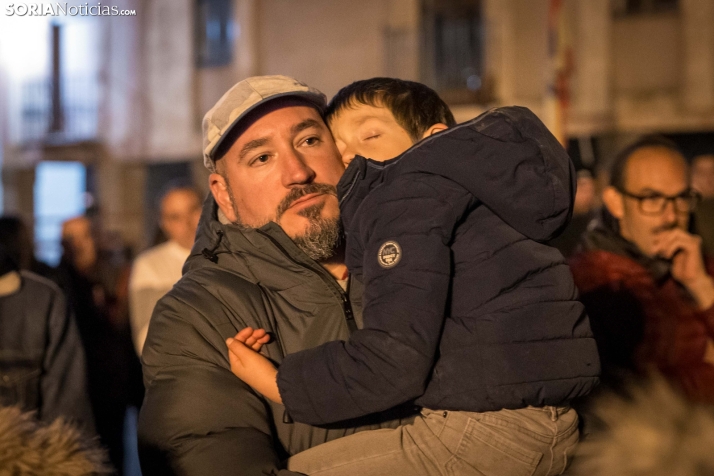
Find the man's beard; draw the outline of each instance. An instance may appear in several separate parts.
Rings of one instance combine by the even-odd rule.
[[[341,245],[342,233],[340,217],[328,218],[322,218],[321,213],[325,205],[325,202],[313,205],[299,211],[298,215],[307,218],[309,223],[307,228],[303,234],[291,238],[296,245],[306,254],[315,261],[324,261],[334,256],[337,249]],[[317,183],[312,183],[301,187],[292,189],[277,206],[275,217],[275,222],[280,225],[280,221],[283,215],[289,208],[292,203],[306,195],[316,193],[337,196],[336,187],[327,184]],[[272,220],[267,220],[263,223],[254,227],[245,225],[241,220],[228,178],[224,176],[227,184],[228,193],[236,220],[233,224],[243,229],[259,228]]]
[[[334,256],[336,250],[340,245],[342,234],[340,217],[328,218],[322,218],[321,213],[326,204],[322,203],[305,208],[297,214],[309,219],[309,224],[304,234],[292,238],[295,244],[306,254],[315,261],[324,261]]]

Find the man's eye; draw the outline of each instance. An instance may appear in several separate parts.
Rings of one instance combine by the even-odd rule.
[[[266,154],[265,154],[255,158],[251,163],[251,165],[260,165],[265,163],[269,160],[270,156]]]
[[[319,137],[310,137],[304,140],[305,145],[311,146],[315,145],[320,142],[320,141]]]

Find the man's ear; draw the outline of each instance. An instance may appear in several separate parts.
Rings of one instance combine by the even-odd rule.
[[[436,123],[428,128],[424,133],[422,137],[422,139],[424,139],[434,134],[442,131],[448,129],[448,125],[441,123]]]
[[[228,188],[229,185],[221,174],[215,173],[209,174],[209,188],[220,209],[229,220],[233,223],[238,221],[232,205]]]
[[[619,220],[624,217],[624,197],[617,189],[609,185],[603,192],[602,195],[603,202],[610,213],[614,217]]]

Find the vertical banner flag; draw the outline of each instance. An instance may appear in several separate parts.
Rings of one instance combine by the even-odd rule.
[[[545,122],[557,139],[565,146],[567,141],[566,128],[567,116],[570,99],[570,79],[573,69],[573,51],[571,39],[568,31],[566,13],[564,8],[565,0],[550,0],[548,16],[548,54],[547,77],[547,88],[545,100],[544,116]]]

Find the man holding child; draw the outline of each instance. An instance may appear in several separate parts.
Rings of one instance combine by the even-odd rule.
[[[372,155],[373,162],[358,156],[352,175],[394,157],[424,137],[438,148],[445,137],[466,143],[482,132],[490,140],[488,160],[499,159],[498,148],[517,153],[520,168],[502,163],[492,184],[483,176],[482,197],[455,181],[445,186],[458,195],[459,216],[450,216],[445,231],[473,240],[477,235],[462,225],[471,216],[490,212],[491,223],[504,222],[497,233],[508,235],[506,255],[533,259],[514,267],[517,274],[498,280],[462,269],[463,277],[512,287],[481,289],[486,302],[496,300],[505,320],[495,311],[489,320],[463,325],[462,341],[483,332],[466,357],[481,359],[454,369],[438,347],[442,330],[457,333],[448,304],[452,291],[466,281],[439,280],[434,305],[427,309],[429,325],[418,332],[430,349],[417,372],[426,392],[435,395],[433,365],[442,372],[466,370],[461,379],[489,375],[489,381],[456,385],[465,394],[443,407],[429,403],[429,411],[447,421],[454,414],[464,414],[462,433],[486,441],[483,453],[459,457],[456,450],[416,464],[421,474],[466,474],[494,470],[498,474],[557,474],[565,468],[567,455],[577,441],[577,417],[568,405],[570,399],[586,394],[597,381],[599,365],[586,314],[575,300],[573,280],[561,272],[568,269],[542,242],[563,228],[572,209],[572,168],[564,151],[553,147],[552,138],[529,111],[508,109],[444,132],[454,119],[435,93],[416,83],[397,82],[407,93],[395,96],[395,106],[385,107],[392,94],[361,102],[359,90],[349,100],[375,109],[356,121],[373,125],[355,136],[359,124],[349,124],[331,134],[324,120],[324,95],[296,81],[286,77],[258,77],[241,81],[226,94],[204,118],[205,163],[209,167],[212,196],[205,203],[197,240],[180,283],[157,304],[143,356],[147,394],[140,422],[143,467],[152,474],[288,474],[284,460],[303,451],[362,430],[382,428],[371,435],[406,433],[426,417],[414,411],[420,390],[390,392],[377,404],[366,400],[352,402],[353,411],[344,412],[346,396],[336,395],[335,411],[325,421],[293,422],[276,389],[263,389],[247,378],[256,391],[234,376],[225,339],[236,336],[231,345],[262,359],[252,346],[278,365],[290,354],[309,349],[351,345],[353,337],[383,331],[362,320],[362,283],[369,288],[363,299],[372,314],[380,301],[390,310],[389,297],[369,293],[371,270],[350,269],[359,279],[350,277],[345,263],[361,262],[349,245],[344,256],[336,188],[351,154]],[[488,212],[494,190],[508,195],[550,193],[547,210],[538,210],[534,222],[517,230],[506,222],[514,210]],[[458,276],[460,263],[449,259],[460,255],[447,236],[441,236],[437,258],[448,274]],[[395,269],[411,261],[396,240],[384,270]],[[506,410],[515,429],[494,432],[487,419]],[[541,414],[549,432],[545,437],[525,437]],[[287,467],[300,471],[331,473],[332,469],[287,462]],[[555,285],[552,309],[535,297],[550,285]],[[411,93],[427,95],[411,110],[398,101]],[[536,310],[529,322],[525,313],[513,320],[512,306]],[[424,352],[410,336],[400,351]],[[392,470],[383,464],[374,469],[358,462],[354,472]],[[373,149],[348,150],[357,141],[372,141]],[[357,435],[330,443],[348,447]],[[502,298],[517,287],[520,301]],[[394,80],[379,80],[376,87],[394,87]],[[538,439],[548,440],[542,452],[533,446]],[[380,369],[385,351],[371,360]],[[487,389],[481,397],[468,398],[481,387]],[[358,456],[369,456],[374,448],[364,448]],[[309,450],[301,456],[303,462],[312,460]],[[373,351],[368,338],[361,350]],[[526,203],[528,214],[539,204]],[[526,377],[522,368],[538,370]],[[491,245],[483,242],[481,249],[488,253]],[[546,183],[544,190],[527,191]],[[451,389],[440,396],[456,395]],[[441,214],[443,209],[422,212]]]

